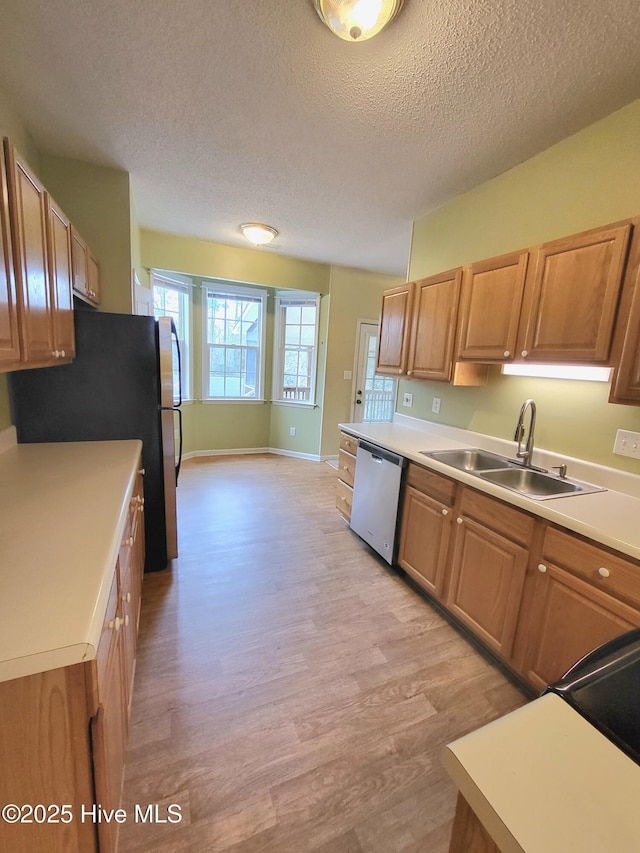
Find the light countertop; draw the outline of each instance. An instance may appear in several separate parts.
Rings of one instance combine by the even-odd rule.
[[[425,456],[419,452],[469,447],[479,447],[511,458],[515,458],[515,443],[460,429],[397,415],[394,423],[376,424],[346,423],[338,426],[354,436],[368,440],[433,470],[607,546],[640,561],[640,476],[538,449],[534,451],[533,464],[546,468],[564,463],[568,464],[568,476],[605,487],[608,491],[536,501]]]
[[[640,848],[640,767],[585,720],[557,695],[548,694],[448,745],[441,754],[444,765],[460,791],[503,853],[565,853],[572,850],[581,853],[636,853]]]
[[[77,663],[95,657],[142,446],[140,440],[120,441],[15,445],[0,454],[0,651],[0,681]]]

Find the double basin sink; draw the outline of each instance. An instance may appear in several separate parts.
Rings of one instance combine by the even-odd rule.
[[[464,449],[429,451],[419,451],[424,455],[460,470],[475,475],[484,480],[506,488],[532,499],[539,500],[605,491],[604,488],[532,467],[525,467],[519,462],[476,448]]]

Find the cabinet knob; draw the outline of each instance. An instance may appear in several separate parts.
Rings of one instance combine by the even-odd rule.
[[[121,598],[123,602],[130,603],[131,599],[131,593],[129,592],[128,591],[125,595],[124,591],[121,595]]]
[[[445,508],[442,508],[441,512],[443,516],[447,516],[449,512],[449,510]]]
[[[108,627],[112,630],[119,631],[122,623],[122,620],[118,617],[116,615],[115,619],[110,621]]]
[[[66,353],[65,350],[61,350],[59,353],[59,357],[61,358],[65,358],[66,357]]]
[[[528,355],[528,351],[524,350],[521,352],[521,356],[524,358],[526,358]]]
[[[546,573],[547,569],[546,565],[542,564],[538,564],[537,569],[538,567],[538,571],[542,573]]]
[[[125,614],[124,619],[124,625],[127,626],[129,625],[129,615],[127,614]]]
[[[126,538],[128,539],[123,540],[122,545],[125,546],[131,546],[135,543],[133,537]]]
[[[400,369],[398,369],[397,373],[400,374],[402,374],[402,370]]]
[[[409,370],[408,369],[407,374],[408,376],[412,375],[413,371]]]
[[[462,517],[458,517],[456,520],[456,522],[458,525],[462,525],[464,520]]]
[[[140,468],[138,471],[138,472],[140,475],[144,475],[145,473],[145,468]]]
[[[510,351],[504,351],[503,356],[506,357],[510,357]]]
[[[601,567],[598,569],[598,573],[601,577],[606,578],[610,576],[610,573],[608,569],[604,567]]]

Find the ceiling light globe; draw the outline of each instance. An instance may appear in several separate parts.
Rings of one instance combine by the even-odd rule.
[[[258,223],[245,223],[240,225],[240,229],[247,240],[255,245],[264,245],[270,242],[277,236],[278,232],[275,228]]]
[[[331,31],[342,39],[350,42],[366,40],[376,35],[393,19],[403,5],[403,0],[312,0],[319,16]]]

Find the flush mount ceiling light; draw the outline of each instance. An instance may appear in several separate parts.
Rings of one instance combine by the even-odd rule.
[[[269,243],[277,236],[278,232],[275,228],[259,223],[246,223],[240,225],[240,229],[247,240],[255,245],[263,245]]]
[[[403,0],[313,0],[314,5],[321,19],[334,34],[347,41],[363,41],[376,35],[393,19],[403,5]]]

